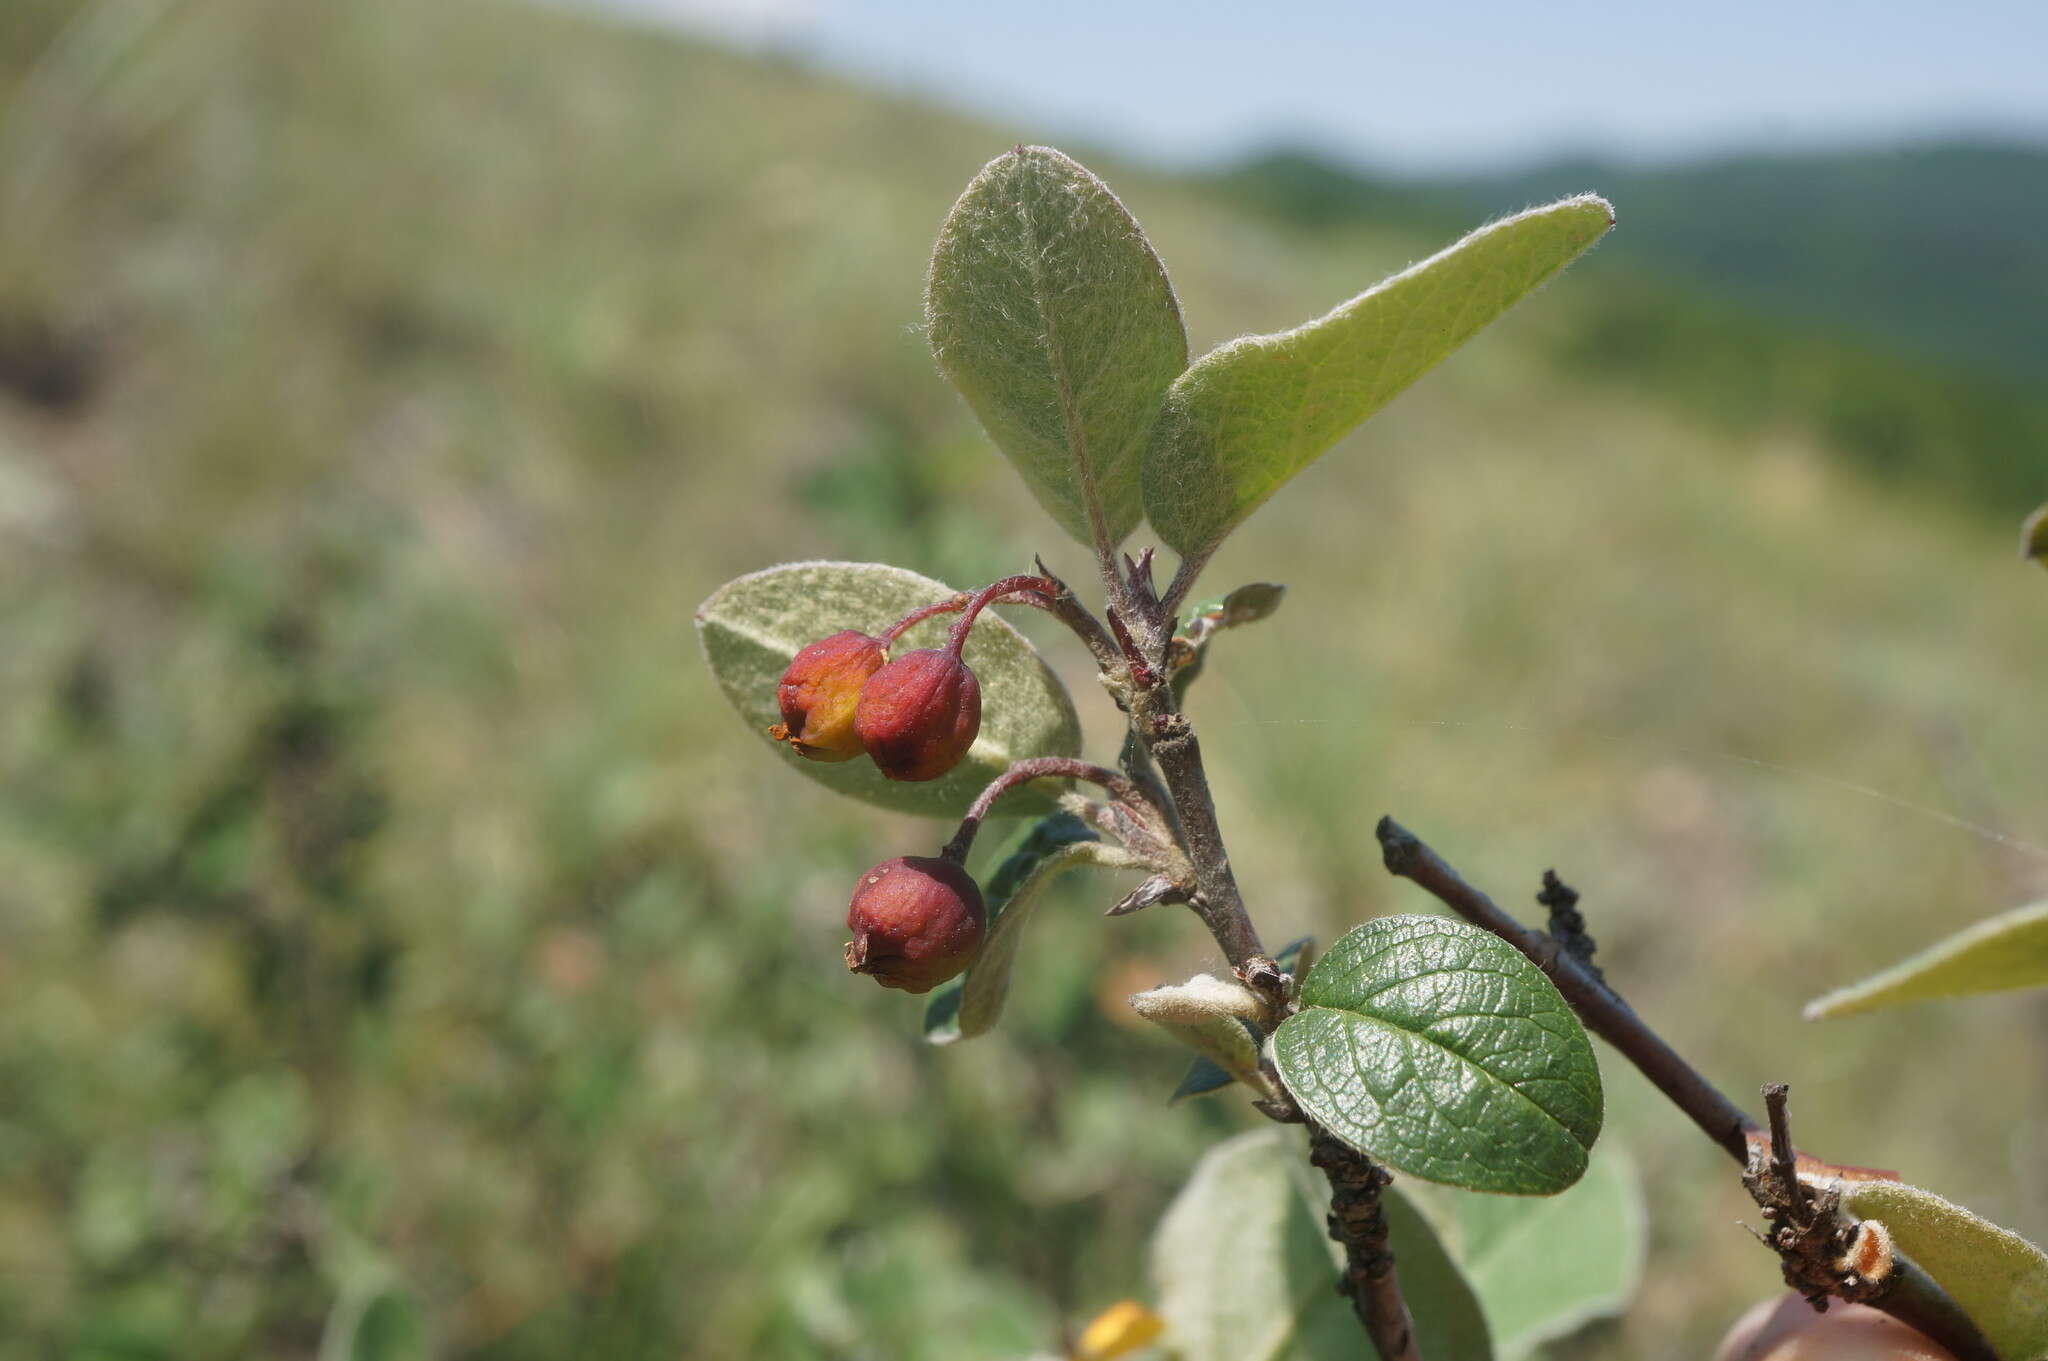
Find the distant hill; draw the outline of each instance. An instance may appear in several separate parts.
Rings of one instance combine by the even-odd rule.
[[[1629,207],[1610,254],[1664,270],[1714,291],[1785,316],[1842,322],[1871,339],[2023,381],[2048,375],[2048,147],[1957,142],[1842,154],[1752,155],[1660,168],[1632,168],[1593,161],[1560,162],[1523,173],[1445,186],[1472,207],[1497,210],[1499,205],[1547,199],[1595,185]]]
[[[1889,476],[1917,471],[2005,512],[2048,488],[2048,244],[2038,225],[2048,217],[2048,148],[1958,142],[1859,153],[1741,156],[1651,169],[1580,159],[1497,176],[1421,181],[1376,177],[1310,152],[1283,148],[1238,164],[1211,180],[1223,196],[1311,234],[1326,235],[1358,223],[1400,224],[1448,238],[1478,219],[1590,188],[1616,201],[1621,226],[1576,273],[1587,324],[1562,341],[1574,359],[1684,396],[1717,419],[1749,424],[1797,413],[1867,464]]]

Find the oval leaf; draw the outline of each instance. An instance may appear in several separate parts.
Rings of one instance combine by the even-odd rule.
[[[1260,1033],[1255,1024],[1264,1009],[1260,998],[1239,982],[1199,973],[1184,984],[1163,986],[1133,995],[1129,1000],[1133,1010],[1197,1052],[1199,1062],[1206,1059],[1269,1098],[1279,1095],[1259,1068]]]
[[[1639,1183],[1630,1161],[1609,1151],[1592,1161],[1581,1182],[1555,1197],[1538,1199],[1469,1195],[1457,1197],[1458,1256],[1479,1295],[1500,1355],[1509,1361],[1530,1355],[1541,1343],[1566,1335],[1590,1321],[1619,1313],[1639,1285],[1647,1244],[1647,1216]]]
[[[2012,1361],[2040,1361],[2048,1356],[2048,1254],[2023,1238],[1925,1190],[1901,1183],[1873,1181],[1843,1183],[1844,1206],[1857,1217],[1881,1221],[1890,1232],[1893,1244],[1942,1285],[1979,1328],[1999,1355]]]
[[[1445,250],[1383,281],[1325,316],[1286,333],[1235,339],[1204,356],[1174,381],[1144,458],[1145,511],[1162,539],[1186,557],[1204,559],[1239,522],[1358,423],[1375,413],[1440,360],[1587,249],[1611,227],[1614,215],[1606,201],[1589,194],[1518,214],[1480,229]]]
[[[1872,977],[1808,1003],[1804,1013],[1808,1020],[1846,1015],[1920,1001],[2048,985],[2048,901],[1989,918]]]
[[[1049,147],[1022,147],[990,162],[968,186],[944,223],[931,263],[926,304],[930,340],[939,364],[1046,511],[1081,542],[1114,544],[1129,534],[1142,516],[1139,477],[1146,435],[1169,386],[1187,364],[1186,332],[1165,270],[1136,222],[1105,184],[1077,163]]]
[[[982,684],[983,727],[965,759],[943,778],[919,783],[888,781],[866,758],[832,764],[808,760],[765,734],[780,719],[776,693],[781,676],[799,648],[844,628],[876,634],[914,609],[958,594],[940,582],[889,565],[809,561],[778,566],[731,581],[707,599],[695,614],[701,645],[720,687],[750,727],[793,768],[843,794],[893,810],[944,817],[962,816],[980,790],[1018,758],[1078,754],[1081,742],[1079,719],[1063,684],[1020,632],[991,612],[983,612],[962,654]],[[1023,787],[996,805],[993,816],[1042,814],[1055,805],[1056,794],[1040,783]],[[916,627],[899,641],[896,652],[941,641],[950,618],[943,616]]]
[[[1555,1193],[1579,1180],[1602,1122],[1602,1088],[1589,1040],[1574,1014],[1542,972],[1500,938],[1460,921],[1423,914],[1381,918],[1353,929],[1314,965],[1301,986],[1302,1009],[1275,1033],[1274,1055],[1282,1080],[1303,1110],[1324,1127],[1369,1156],[1416,1177],[1477,1190],[1526,1195]]]
[[[1305,1146],[1284,1130],[1268,1129],[1237,1136],[1209,1150],[1171,1204],[1155,1232],[1149,1261],[1156,1303],[1169,1328],[1164,1343],[1183,1361],[1354,1361],[1370,1352],[1349,1304],[1335,1289],[1342,1252],[1325,1234],[1328,1186],[1307,1164]],[[1483,1318],[1472,1291],[1422,1216],[1392,1187],[1382,1193],[1392,1248],[1422,1355],[1447,1361],[1486,1361],[1491,1355]]]

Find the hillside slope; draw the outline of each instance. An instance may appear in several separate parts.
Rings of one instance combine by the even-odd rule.
[[[1080,581],[1086,556],[1045,524],[934,370],[915,326],[928,243],[959,186],[1030,126],[989,126],[679,39],[495,0],[74,6],[28,0],[0,36],[0,844],[0,1357],[312,1357],[362,1310],[454,1357],[1014,1358],[1052,1345],[1059,1325],[1141,1290],[1144,1235],[1201,1148],[1252,1119],[1233,1098],[1165,1109],[1179,1058],[1126,1026],[1125,994],[1214,963],[1184,914],[1099,921],[1110,883],[1079,883],[1040,915],[999,1033],[941,1053],[920,1043],[914,1006],[849,981],[838,956],[847,884],[876,858],[934,847],[940,828],[843,807],[769,763],[708,682],[691,638],[691,608],[726,578],[782,558],[885,558],[964,584],[1045,556]],[[1284,611],[1218,648],[1194,700],[1241,879],[1274,938],[1423,906],[1358,850],[1372,817],[1393,811],[1511,904],[1552,864],[1583,890],[1609,975],[1733,1093],[1790,1080],[1804,1143],[1849,1161],[1894,1166],[2039,1237],[2048,1205],[2026,1155],[2048,1135],[2048,1039],[2026,997],[1802,1030],[1796,1008],[1812,992],[2045,886],[2048,589],[2012,558],[2013,523],[1867,473],[1793,387],[1743,430],[1577,359],[1610,297],[1591,270],[1571,272],[1329,455],[1224,548],[1211,582],[1288,581]],[[1074,147],[1121,190],[1171,267],[1198,346],[1295,323],[1452,234],[1385,220],[1311,237]],[[1732,1221],[1748,1204],[1715,1154],[1610,1061],[1610,1133],[1655,1179],[1655,1282],[1627,1321],[1575,1355],[1691,1355],[1776,1273]],[[1093,688],[1072,649],[1047,640],[1079,696]]]

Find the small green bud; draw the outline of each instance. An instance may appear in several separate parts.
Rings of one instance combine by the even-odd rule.
[[[848,969],[872,976],[884,986],[922,994],[963,972],[980,950],[987,913],[979,886],[958,862],[945,858],[903,857],[883,862],[866,872],[851,898],[847,923],[855,938],[844,947]]]
[[[862,755],[863,745],[855,730],[855,718],[864,686],[886,663],[886,650],[881,640],[853,630],[845,630],[804,647],[795,656],[778,686],[778,702],[784,722],[768,729],[775,741],[787,741],[805,758],[827,762],[842,762]]]

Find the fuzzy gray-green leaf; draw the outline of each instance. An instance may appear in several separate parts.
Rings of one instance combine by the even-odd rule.
[[[701,644],[716,680],[748,726],[786,763],[837,791],[896,811],[958,818],[984,786],[1019,758],[1079,753],[1080,722],[1064,685],[1022,635],[991,611],[982,613],[962,654],[980,682],[983,700],[981,730],[969,753],[954,770],[934,782],[887,781],[867,758],[829,764],[810,760],[767,737],[767,729],[780,720],[776,687],[796,650],[848,627],[875,635],[914,609],[958,594],[942,583],[890,565],[808,561],[775,567],[731,581],[707,599],[695,614]],[[995,816],[1046,813],[1054,804],[1055,793],[1030,784],[996,805]],[[943,616],[907,632],[896,650],[936,645],[951,619]]]
[[[1174,381],[1144,457],[1144,509],[1162,540],[1185,556],[1201,559],[1285,482],[1497,316],[1563,268],[1610,229],[1613,211],[1605,201],[1587,194],[1492,223],[1298,329],[1232,341],[1205,355]]]
[[[1203,1157],[1166,1212],[1153,1237],[1150,1265],[1156,1307],[1169,1326],[1164,1345],[1183,1361],[1354,1361],[1371,1354],[1348,1301],[1335,1290],[1341,1257],[1324,1230],[1329,1186],[1309,1166],[1303,1140],[1288,1131],[1265,1128],[1217,1144]],[[1485,1320],[1470,1287],[1428,1223],[1392,1186],[1383,1192],[1390,1239],[1422,1354],[1434,1361],[1491,1361]]]
[[[1843,1206],[1858,1218],[1878,1220],[1889,1230],[1892,1243],[1944,1287],[2005,1361],[2048,1361],[2048,1255],[2029,1241],[1927,1191],[1897,1182],[1872,1181],[1843,1183]]]
[[[1165,270],[1135,220],[1100,179],[1050,147],[1021,147],[990,162],[966,188],[944,224],[932,258],[926,302],[929,337],[938,362],[1043,507],[1082,543],[1094,543],[1091,520],[1099,516],[1102,533],[1111,545],[1126,537],[1142,516],[1139,474],[1147,433],[1169,386],[1187,364],[1187,335]]]
[[[1561,1337],[1593,1319],[1620,1313],[1639,1284],[1647,1243],[1647,1218],[1640,1186],[1632,1164],[1609,1148],[1593,1159],[1583,1180],[1558,1196],[1540,1199],[1471,1195],[1456,1196],[1457,1255],[1477,1290],[1501,1356],[1509,1361],[1532,1354],[1542,1342]]]
[[[1567,1004],[1538,969],[1503,940],[1463,922],[1426,914],[1380,918],[1353,929],[1320,959],[1303,980],[1300,1010],[1275,1033],[1274,1056],[1282,1079],[1303,1110],[1334,1134],[1375,1159],[1417,1177],[1472,1189],[1514,1194],[1552,1194],[1570,1185],[1583,1174],[1603,1117],[1601,1083],[1589,1040]]]
[[[1841,1016],[1915,1002],[2048,985],[2048,901],[2010,911],[1980,922],[1867,979],[1824,996],[1805,1007],[1807,1020]]]

